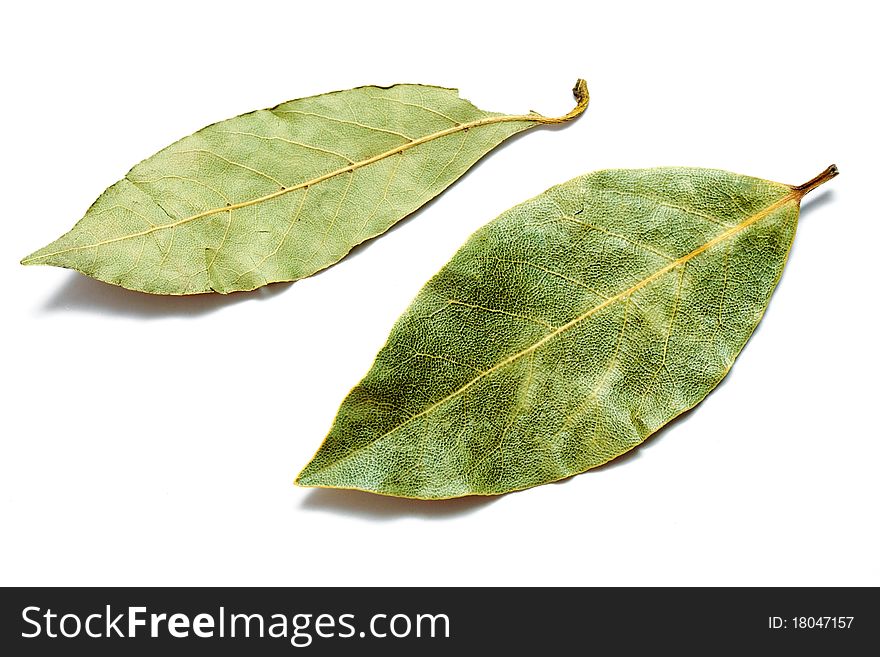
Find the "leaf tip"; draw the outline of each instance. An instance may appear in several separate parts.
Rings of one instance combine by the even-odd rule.
[[[39,254],[41,250],[38,250],[25,257],[20,260],[20,264],[24,266],[30,266],[40,264],[42,263],[38,262],[40,258]]]
[[[295,478],[293,482],[295,486],[305,488],[349,489],[352,482],[327,475],[324,467],[316,467],[313,460],[309,462]],[[360,489],[356,484],[351,489]]]
[[[308,463],[303,469],[295,478],[293,482],[295,486],[302,487],[314,487],[321,484],[314,478],[314,473],[310,473],[309,471],[311,463]]]

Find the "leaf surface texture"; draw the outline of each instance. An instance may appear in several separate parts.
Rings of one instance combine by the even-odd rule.
[[[105,191],[70,232],[24,259],[22,264],[44,264],[71,268],[109,283],[144,292],[174,295],[249,290],[274,282],[298,280],[337,262],[357,244],[380,234],[448,187],[478,160],[510,136],[540,124],[564,122],[582,113],[588,101],[586,85],[581,79],[573,90],[579,105],[559,119],[535,114],[507,115],[484,111],[458,96],[457,90],[405,83],[387,88],[370,86],[299,99],[216,123],[184,138],[133,167],[124,178]]]
[[[443,269],[427,284],[397,322],[371,369],[346,398],[323,445],[297,479],[300,485],[359,489],[389,495],[427,499],[499,494],[558,480],[596,467],[635,447],[676,416],[696,405],[722,380],[760,320],[780,276],[796,230],[800,199],[816,180],[798,188],[722,171],[692,168],[661,168],[642,170],[604,170],[573,179],[511,209],[474,234]]]

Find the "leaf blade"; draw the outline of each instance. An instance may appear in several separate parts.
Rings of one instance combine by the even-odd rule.
[[[123,179],[106,190],[70,232],[22,260],[22,264],[47,264],[70,268],[113,284],[154,294],[187,294],[249,290],[272,282],[298,280],[335,263],[359,243],[380,234],[448,187],[489,151],[514,134],[538,125],[568,121],[583,113],[589,98],[585,83],[579,80],[574,91],[578,105],[559,119],[535,114],[507,115],[483,111],[458,96],[456,90],[416,85],[359,88],[295,100],[210,125],[175,143],[132,168]]]
[[[673,418],[697,404],[722,380],[763,314],[787,258],[804,189],[713,170],[670,168],[598,172],[574,179],[504,213],[474,235],[420,293],[398,321],[370,371],[345,400],[324,443],[297,479],[300,485],[351,488],[397,496],[436,499],[474,494],[499,494],[561,479],[595,467],[633,448]]]

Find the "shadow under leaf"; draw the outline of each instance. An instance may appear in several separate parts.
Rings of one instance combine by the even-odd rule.
[[[826,206],[834,202],[836,198],[835,190],[831,189],[826,189],[814,196],[807,196],[801,205],[800,218],[801,219]]]
[[[419,500],[384,496],[356,490],[326,489],[317,488],[310,491],[299,505],[301,509],[309,511],[320,511],[336,513],[345,516],[370,520],[385,521],[408,517],[414,517],[434,520],[468,515],[488,506],[498,499],[498,496],[473,496],[443,500]]]
[[[269,299],[286,290],[293,283],[276,283],[248,292],[237,292],[225,295],[215,293],[180,296],[154,295],[130,290],[100,281],[75,272],[70,272],[68,279],[42,306],[42,312],[77,311],[145,319],[173,316],[183,317],[204,315],[244,301]]]

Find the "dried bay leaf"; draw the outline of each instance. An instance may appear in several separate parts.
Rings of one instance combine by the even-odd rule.
[[[174,295],[249,290],[274,282],[300,280],[338,261],[356,245],[381,233],[443,191],[486,154],[510,136],[539,125],[564,123],[582,114],[589,101],[586,83],[579,79],[573,91],[578,105],[564,117],[545,117],[538,114],[507,115],[483,111],[460,97],[454,89],[401,83],[387,88],[370,86],[299,99],[216,123],[184,138],[142,162],[102,194],[70,232],[24,259],[21,264],[43,264],[70,268],[106,282],[149,293]]]
[[[599,171],[568,181],[506,212],[474,234],[420,293],[397,322],[371,369],[343,402],[328,437],[296,480],[299,485],[358,489],[388,495],[426,499],[501,494],[569,477],[605,463],[638,445],[670,420],[696,405],[721,381],[759,322],[783,269],[795,232],[802,195],[838,174],[833,166],[808,183],[795,187],[716,170],[681,168]]]

